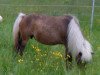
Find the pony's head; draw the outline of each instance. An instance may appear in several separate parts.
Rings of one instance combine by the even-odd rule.
[[[91,44],[86,40],[85,39],[82,47],[82,50],[77,54],[76,59],[77,63],[87,63],[91,61],[92,60],[92,56],[93,52],[91,46]]]

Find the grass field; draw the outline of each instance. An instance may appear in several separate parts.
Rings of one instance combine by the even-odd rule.
[[[0,75],[100,75],[100,7],[95,7],[93,30],[92,31],[91,35],[90,37],[89,30],[90,21],[91,11],[91,7],[79,7],[82,6],[90,6],[91,4],[90,0],[0,0],[0,15],[4,16],[3,17],[3,21],[4,22],[0,23]],[[82,70],[78,68],[75,62],[73,62],[73,66],[72,70],[66,70],[65,66],[64,57],[64,46],[60,45],[50,46],[44,45],[39,43],[33,39],[29,41],[25,49],[24,54],[21,58],[20,56],[15,57],[15,54],[13,50],[13,43],[12,32],[13,24],[19,12],[30,13],[34,13],[32,12],[38,13],[50,15],[58,15],[71,14],[75,15],[79,18],[81,26],[81,28],[85,37],[89,40],[93,47],[93,50],[95,54],[93,56],[93,62],[87,65],[85,70],[82,69]],[[38,6],[41,5],[58,5],[70,5],[72,6]],[[96,1],[95,5],[98,6],[100,5],[100,1],[98,0],[96,0]],[[37,6],[34,6],[35,5]]]

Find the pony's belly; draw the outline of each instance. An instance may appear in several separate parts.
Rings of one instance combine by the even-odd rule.
[[[46,34],[46,35],[42,33],[43,34],[38,34],[35,36],[34,36],[37,41],[43,44],[49,45],[62,44],[63,42],[59,36],[55,35],[50,35]]]
[[[62,44],[62,43],[57,41],[53,41],[43,40],[36,40],[43,44],[50,45]]]

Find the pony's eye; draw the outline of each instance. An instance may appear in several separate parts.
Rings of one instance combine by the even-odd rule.
[[[94,53],[95,52],[91,52],[92,56]]]
[[[82,53],[80,51],[79,54],[80,58],[82,55]]]

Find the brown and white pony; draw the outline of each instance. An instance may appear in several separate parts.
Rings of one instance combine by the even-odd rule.
[[[90,43],[84,38],[80,29],[78,19],[77,19],[73,16],[69,15],[59,16],[51,16],[35,14],[30,14],[28,15],[21,13],[20,12],[14,24],[13,28],[13,32],[14,46],[18,54],[19,53],[21,56],[23,53],[23,51],[29,39],[34,37],[38,42],[48,45],[64,44],[62,45],[64,45],[66,49],[65,52],[65,56],[66,60],[67,60],[71,62],[73,57],[74,58],[75,58],[77,62],[78,63],[83,62],[81,61],[87,62],[91,61],[92,57],[92,51]],[[67,57],[68,54],[71,57]]]

